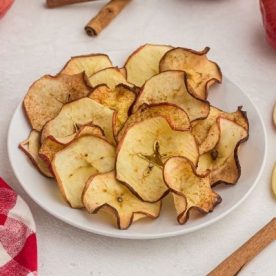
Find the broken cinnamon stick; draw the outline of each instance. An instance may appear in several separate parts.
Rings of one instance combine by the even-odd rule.
[[[46,3],[48,8],[53,8],[62,6],[67,5],[79,3],[91,1],[96,1],[94,0],[47,0],[47,2]]]
[[[237,275],[242,268],[251,260],[257,255],[268,245],[274,240],[276,239],[276,218],[273,218],[269,223],[260,230],[252,237],[231,255],[227,258],[213,270],[207,276],[232,276]]]
[[[97,35],[112,21],[122,10],[131,0],[112,0],[105,5],[94,18],[93,17],[85,27],[85,30],[87,34],[91,36],[95,36]]]

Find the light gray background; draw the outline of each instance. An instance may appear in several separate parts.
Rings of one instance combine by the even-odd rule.
[[[88,3],[51,10],[45,8],[42,0],[17,0],[11,10],[0,22],[0,123],[1,127],[0,144],[0,174],[27,202],[32,210],[37,227],[39,254],[39,275],[87,275],[92,276],[159,275],[204,275],[272,218],[276,213],[276,202],[271,195],[270,184],[271,169],[276,159],[276,151],[275,147],[276,135],[271,119],[272,108],[276,97],[276,53],[265,42],[259,9],[259,0],[134,0],[98,38],[92,38],[85,35],[83,27],[106,1],[98,1],[94,3]],[[48,73],[56,73],[70,56],[87,53],[125,50],[129,52],[145,42],[163,43],[200,49],[207,45],[212,49],[210,54],[220,65],[224,74],[248,94],[260,110],[267,129],[269,153],[264,173],[255,190],[241,206],[228,216],[214,225],[194,233],[180,237],[148,241],[136,241],[113,239],[90,234],[67,225],[47,214],[26,195],[15,178],[8,161],[6,143],[8,125],[15,108],[22,99],[31,83],[42,75]],[[275,241],[242,271],[240,275],[276,275],[276,246]]]

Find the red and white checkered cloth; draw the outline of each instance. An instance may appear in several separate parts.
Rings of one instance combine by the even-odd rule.
[[[11,187],[0,178],[0,276],[26,276],[37,275],[37,244],[34,220],[29,208],[23,200],[15,192]]]

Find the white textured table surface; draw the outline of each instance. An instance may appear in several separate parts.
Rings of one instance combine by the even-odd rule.
[[[86,275],[95,276],[112,275],[116,276],[139,275],[204,275],[209,271],[265,224],[276,214],[276,202],[271,195],[270,186],[271,167],[276,159],[276,150],[275,145],[276,133],[272,126],[271,117],[272,106],[276,100],[276,53],[265,42],[257,0],[134,0],[98,38],[87,37],[82,28],[106,1],[88,3],[51,10],[44,8],[42,0],[17,0],[11,10],[0,22],[0,122],[1,126],[0,147],[0,175],[5,178],[28,203],[33,213],[37,225],[39,254],[39,275]],[[86,53],[125,50],[129,52],[145,42],[163,43],[200,49],[207,45],[212,49],[210,54],[220,65],[224,74],[244,90],[253,100],[261,112],[267,129],[269,154],[264,173],[256,188],[250,196],[241,206],[228,216],[210,227],[188,235],[168,239],[140,241],[122,240],[103,237],[84,232],[65,224],[46,213],[27,196],[15,178],[8,161],[6,144],[8,124],[15,108],[21,100],[31,83],[45,73],[56,73],[70,56]],[[240,275],[276,275],[276,246],[275,241],[242,271]]]

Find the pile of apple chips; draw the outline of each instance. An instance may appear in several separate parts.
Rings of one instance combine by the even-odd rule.
[[[249,127],[246,114],[239,106],[236,111],[229,113],[212,106],[207,100],[208,89],[211,85],[221,82],[222,76],[218,65],[207,58],[209,47],[200,52],[190,49],[160,45],[146,44],[135,51],[129,56],[123,68],[115,67],[107,55],[99,54],[72,57],[56,76],[47,75],[34,82],[25,97],[23,106],[32,130],[27,140],[21,143],[20,147],[37,167],[40,172],[46,176],[55,178],[60,191],[71,208],[84,208],[90,213],[96,213],[100,210],[114,214],[119,229],[126,229],[135,221],[146,217],[155,218],[159,217],[162,199],[170,193],[173,197],[178,223],[183,224],[188,220],[191,210],[198,211],[204,214],[213,210],[215,206],[221,202],[221,197],[211,188],[218,183],[235,184],[240,176],[241,170],[238,158],[238,151],[240,144],[247,140]]]

